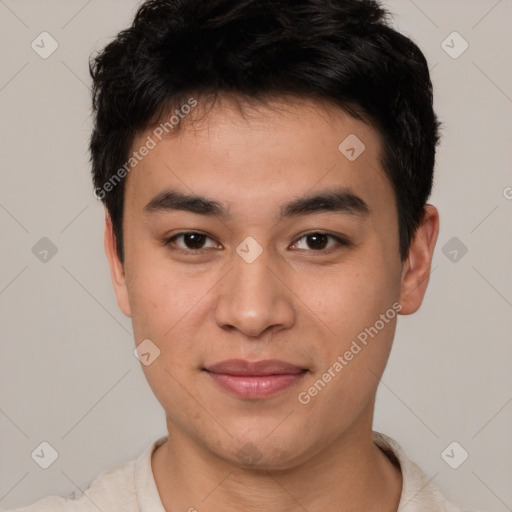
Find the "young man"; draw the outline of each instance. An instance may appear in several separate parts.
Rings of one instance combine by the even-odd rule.
[[[439,125],[432,106],[432,89],[426,59],[414,43],[388,26],[384,10],[374,1],[340,0],[151,0],[142,5],[131,28],[120,33],[93,62],[95,123],[91,145],[95,193],[106,207],[105,246],[119,308],[132,319],[138,355],[147,380],[166,413],[168,435],[156,441],[138,458],[102,474],[76,499],[49,497],[21,510],[161,512],[190,511],[349,511],[414,512],[463,510],[445,499],[391,438],[371,430],[376,392],[391,349],[398,314],[410,315],[420,307],[426,290],[439,227],[438,211],[426,202],[430,195]]]

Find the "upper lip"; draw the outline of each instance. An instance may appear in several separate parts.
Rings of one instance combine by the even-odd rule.
[[[266,360],[251,362],[239,359],[230,359],[214,364],[205,368],[209,372],[229,375],[250,376],[277,375],[303,373],[305,369],[284,361],[278,360]]]

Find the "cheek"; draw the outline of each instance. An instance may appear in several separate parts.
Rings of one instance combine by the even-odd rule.
[[[187,370],[186,363],[193,366],[198,363],[198,335],[201,331],[207,314],[207,295],[213,284],[210,277],[192,278],[164,261],[151,260],[149,259],[137,261],[136,272],[132,273],[127,283],[129,291],[134,335],[137,344],[146,339],[150,339],[160,350],[158,362],[178,377]],[[147,376],[150,383],[159,377],[154,373],[152,368],[147,367]]]
[[[191,305],[191,288],[185,285],[185,280],[166,260],[162,251],[146,246],[142,241],[138,244],[132,244],[127,252],[130,256],[130,260],[126,262],[127,274],[127,285],[129,296],[134,330],[138,337],[143,336],[158,339],[162,339],[179,319],[184,315]]]
[[[376,250],[351,268],[345,268],[332,283],[332,295],[327,299],[331,309],[329,319],[335,333],[335,341],[330,348],[328,368],[341,356],[343,369],[336,374],[341,377],[333,379],[332,394],[326,394],[326,400],[341,398],[349,409],[356,406],[356,401],[369,399],[372,395],[385,366],[390,353],[395,331],[397,318],[400,307],[399,301],[400,293],[400,267],[398,261],[386,261],[379,255],[385,253]],[[346,390],[351,390],[347,395]]]
[[[136,276],[132,276],[129,282],[127,283],[132,314],[132,322],[136,341],[141,337],[147,337],[151,339],[159,339],[172,325],[173,318],[169,318],[166,306],[171,288],[167,279],[163,279],[159,278],[155,275],[145,272]]]
[[[318,320],[318,327],[328,335],[341,340],[349,340],[356,336],[360,331],[376,322],[381,314],[385,313],[400,296],[399,277],[399,272],[388,267],[373,257],[358,262],[334,267],[331,272],[315,279],[309,278],[295,284],[300,291],[298,294],[306,307],[305,313]]]

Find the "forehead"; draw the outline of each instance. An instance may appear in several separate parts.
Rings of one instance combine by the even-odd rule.
[[[178,189],[184,192],[213,197],[230,209],[248,207],[256,215],[262,204],[283,203],[291,196],[302,195],[315,189],[342,185],[367,196],[370,202],[380,198],[386,201],[393,199],[391,188],[380,163],[381,141],[378,132],[370,125],[325,102],[295,99],[276,99],[262,103],[245,104],[223,97],[212,106],[198,103],[195,111],[183,119],[179,130],[159,140],[154,134],[154,129],[149,129],[137,136],[131,151],[136,151],[150,138],[158,142],[127,176],[126,200],[141,210],[150,199],[166,188]]]

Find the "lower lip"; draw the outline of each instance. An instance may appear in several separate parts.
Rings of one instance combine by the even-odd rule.
[[[218,384],[223,388],[240,397],[250,399],[264,398],[275,394],[297,383],[302,379],[306,372],[290,374],[252,376],[239,376],[207,372],[214,380]]]

